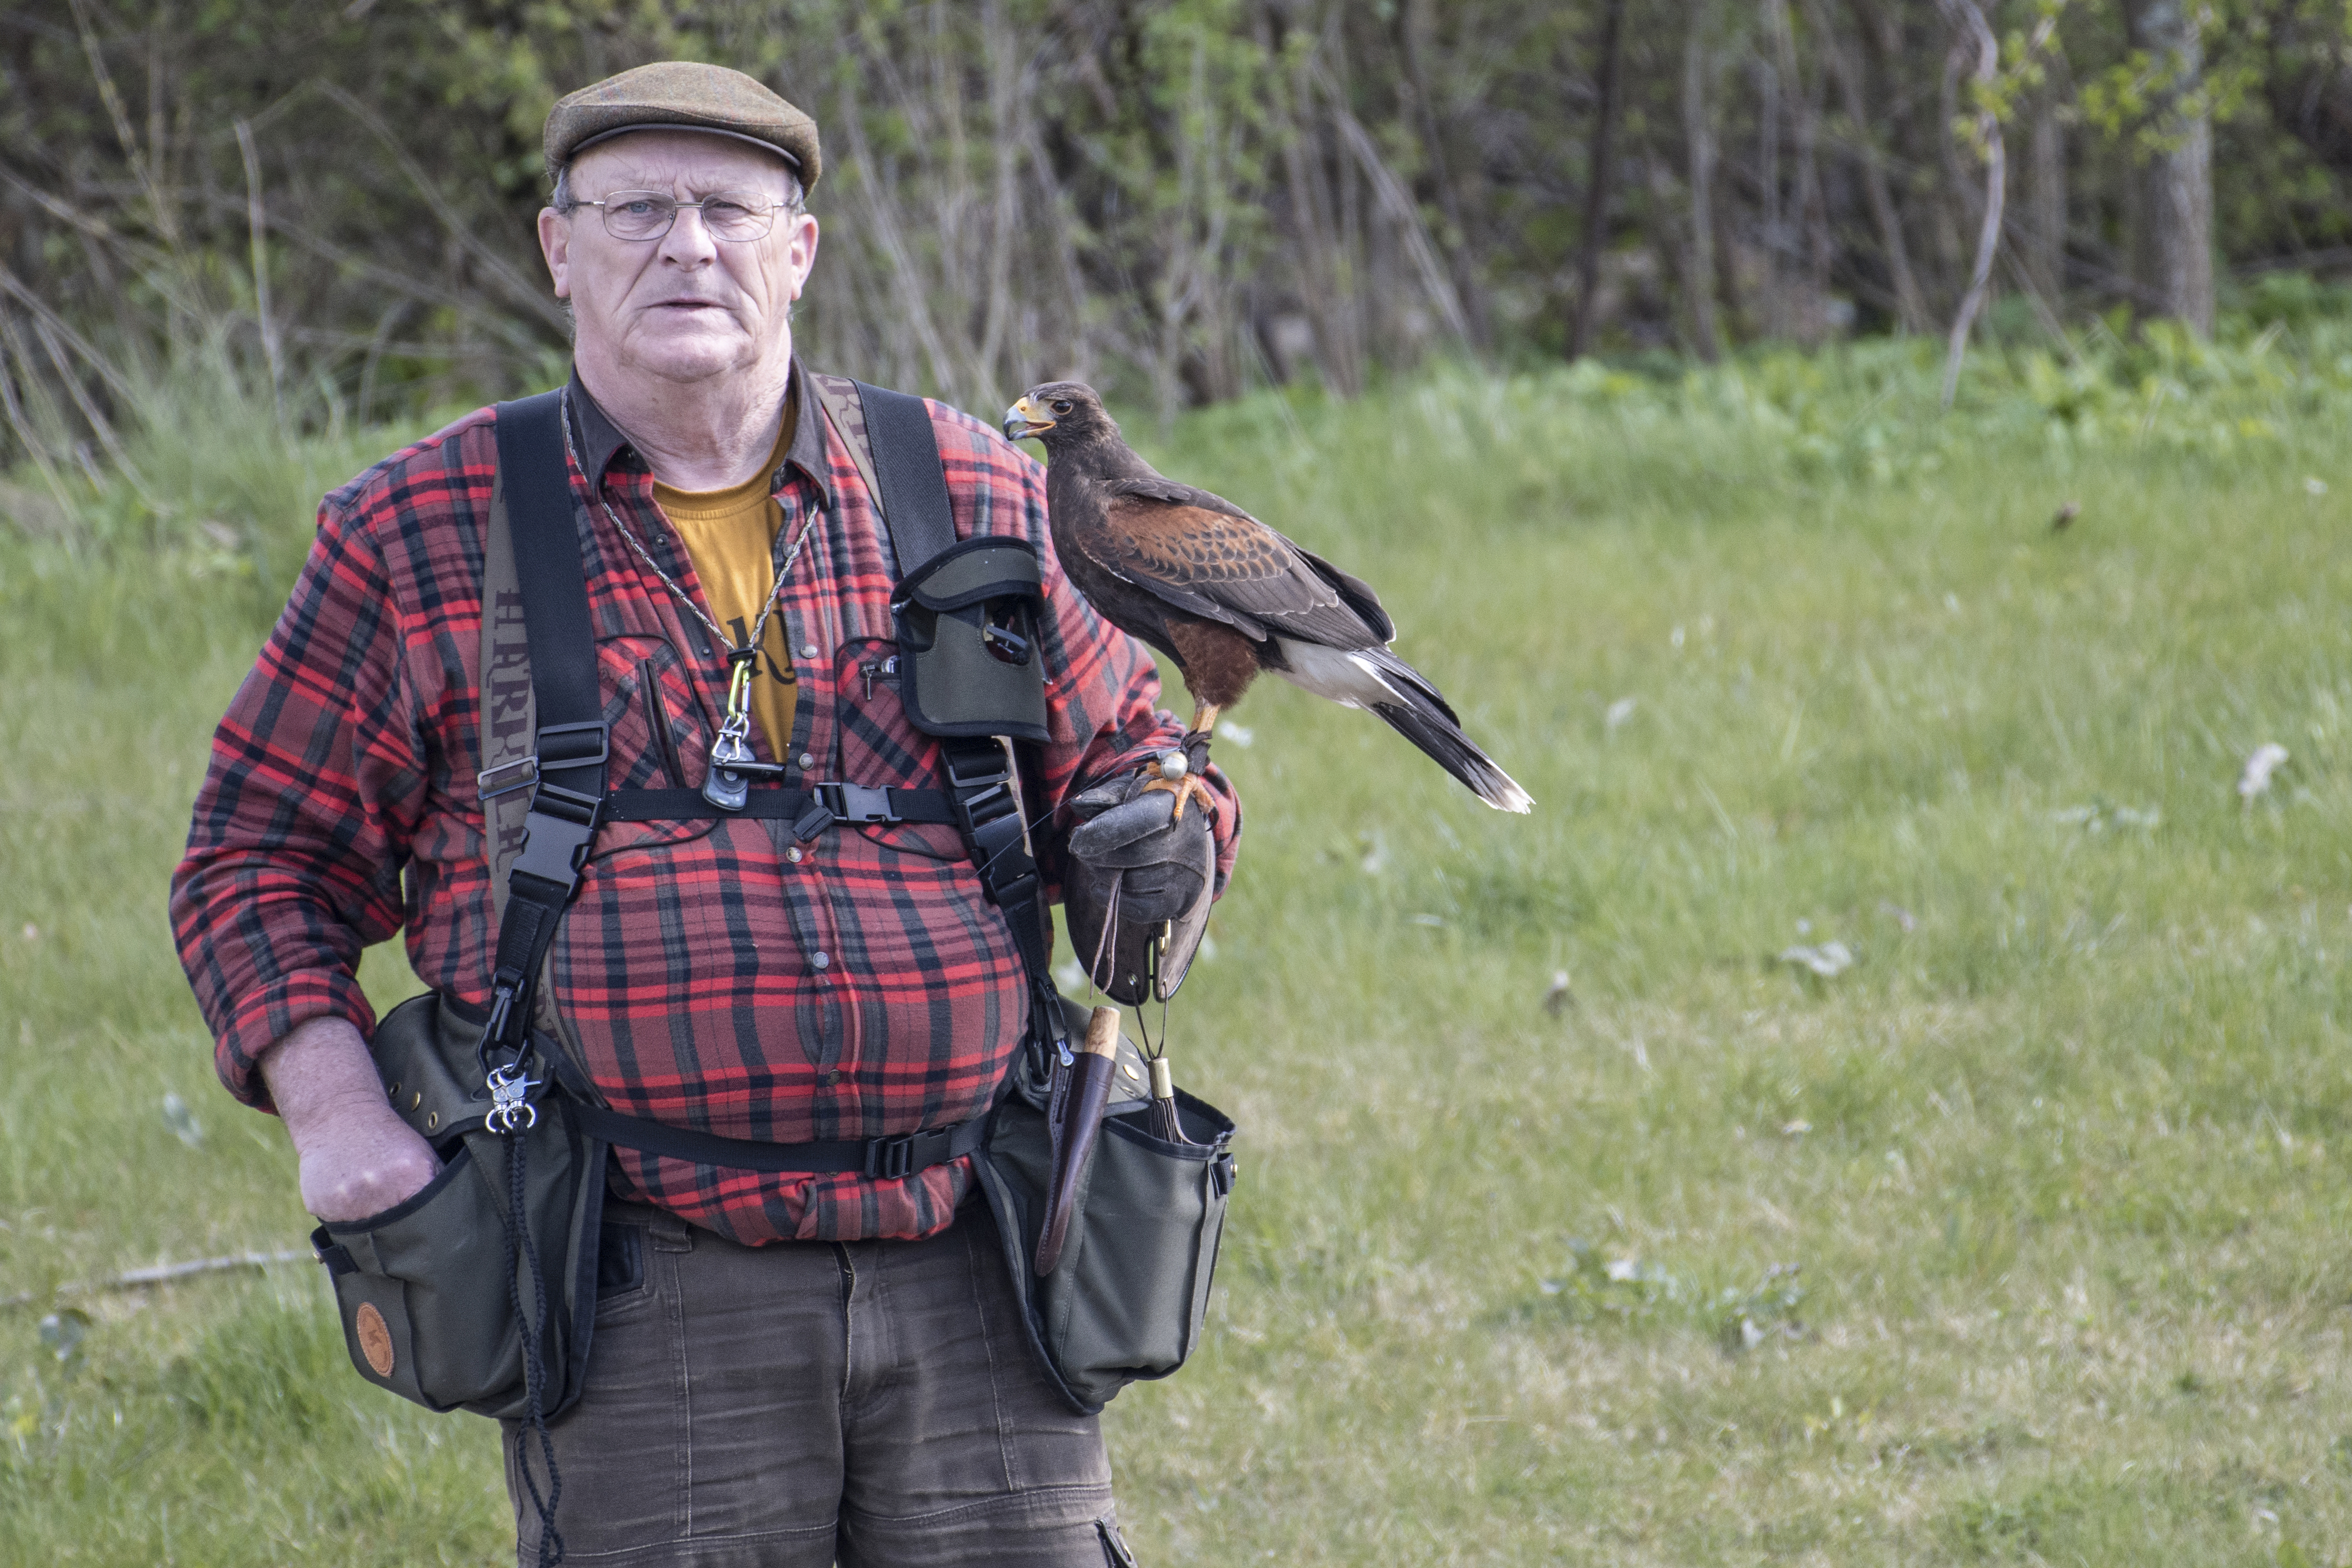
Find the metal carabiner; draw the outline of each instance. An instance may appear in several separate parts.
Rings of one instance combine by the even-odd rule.
[[[536,1125],[537,1110],[528,1099],[530,1091],[541,1086],[541,1080],[530,1079],[520,1068],[519,1060],[491,1070],[487,1082],[492,1100],[492,1109],[485,1115],[485,1127],[493,1131],[506,1136],[528,1131]]]

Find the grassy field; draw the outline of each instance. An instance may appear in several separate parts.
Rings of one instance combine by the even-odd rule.
[[[2352,1563],[2352,1009],[2340,955],[2352,942],[2352,357],[2328,323],[2284,320],[2208,356],[2168,341],[1980,366],[1959,412],[1938,418],[1927,351],[1886,345],[1677,378],[1579,371],[1410,383],[1347,406],[1266,397],[1192,417],[1157,443],[1171,470],[1216,487],[1381,585],[1412,658],[1540,803],[1529,819],[1489,814],[1374,721],[1264,685],[1217,751],[1248,801],[1243,866],[1172,1023],[1180,1077],[1242,1121],[1241,1171],[1208,1344],[1178,1379],[1127,1392],[1107,1416],[1130,1537],[1145,1563]],[[300,539],[300,495],[356,463],[379,433],[285,453],[184,432],[157,437],[146,480],[198,498],[214,530],[85,497],[95,525],[0,542],[0,1296],[32,1298],[0,1312],[0,1561],[108,1563],[491,1563],[510,1540],[488,1425],[415,1412],[350,1373],[316,1271],[303,1264],[90,1297],[43,1331],[55,1288],[153,1262],[302,1245],[290,1154],[275,1125],[220,1096],[162,912],[208,730],[247,663]],[[2248,754],[2273,742],[2291,756],[2251,801],[2236,789]],[[388,997],[408,983],[397,953],[377,952],[370,979]]]

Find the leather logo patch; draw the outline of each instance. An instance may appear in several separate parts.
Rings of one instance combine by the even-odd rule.
[[[356,1311],[356,1331],[360,1349],[368,1366],[380,1377],[389,1377],[394,1365],[394,1345],[388,1324],[378,1308],[373,1303],[362,1303]]]

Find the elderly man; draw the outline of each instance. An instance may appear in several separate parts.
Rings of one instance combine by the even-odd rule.
[[[910,725],[891,682],[890,552],[864,470],[794,353],[790,315],[817,258],[818,226],[801,205],[821,166],[814,122],[751,79],[714,67],[667,63],[630,71],[562,100],[545,128],[555,194],[538,227],[553,285],[577,322],[563,428],[614,781],[687,792],[703,785],[723,713],[782,781],[936,788],[939,744]],[[550,1426],[564,1483],[554,1522],[571,1561],[720,1564],[1124,1563],[1099,1427],[1055,1397],[1030,1357],[1002,1252],[976,1205],[968,1156],[892,1175],[746,1172],[621,1148],[613,1158],[593,1345],[580,1401]],[[484,1006],[494,961],[493,849],[479,794],[482,585],[498,450],[488,408],[375,466],[325,499],[315,544],[284,615],[221,725],[172,900],[176,935],[231,1092],[281,1117],[298,1152],[304,1205],[326,1222],[376,1216],[426,1186],[441,1162],[390,1109],[366,1046],[375,1020],[353,976],[362,949],[404,931],[412,967],[452,1005]],[[551,1006],[597,1091],[615,1110],[709,1134],[775,1143],[890,1137],[983,1115],[1021,1038],[1028,999],[1017,947],[951,828],[837,822],[804,838],[793,824],[718,813],[697,820],[604,822],[552,949]],[[1047,744],[1024,750],[1023,775],[1046,883],[1066,876],[1072,796],[1135,773],[1181,738],[1141,648],[1097,621],[1050,558],[1042,470],[983,424],[929,405],[958,535],[1013,534],[1045,551]],[[543,1532],[518,1479],[522,1434],[508,1428],[520,1553],[541,1556]],[[1239,805],[1213,777],[1218,885],[1230,868]]]

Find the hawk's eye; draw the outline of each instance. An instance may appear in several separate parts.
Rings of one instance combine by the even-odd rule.
[[[1052,411],[1057,415],[1067,416],[1072,410],[1073,405],[1068,399],[1056,399],[1052,402],[1051,405]]]

